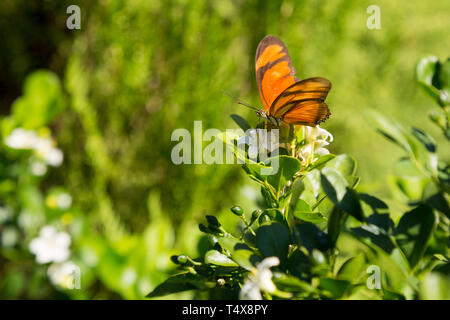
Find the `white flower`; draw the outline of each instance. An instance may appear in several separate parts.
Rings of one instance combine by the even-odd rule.
[[[122,272],[121,277],[121,283],[125,286],[129,286],[135,283],[135,282],[137,278],[137,274],[134,268],[130,267],[128,267]]]
[[[63,209],[67,209],[71,206],[72,202],[72,197],[67,193],[62,193],[57,196],[57,204],[58,208]]]
[[[63,161],[63,155],[62,151],[54,146],[55,145],[54,141],[50,138],[44,138],[37,135],[35,131],[30,130],[26,130],[22,128],[15,128],[11,133],[5,140],[5,144],[12,148],[17,149],[33,149],[39,158],[43,160],[47,164],[51,166],[60,166]]]
[[[71,239],[68,233],[64,232],[59,232],[52,226],[46,226],[41,229],[39,237],[32,240],[30,244],[30,251],[36,255],[36,261],[41,264],[52,262],[62,262],[66,260],[70,255],[70,251],[69,247],[71,242]]]
[[[44,176],[47,171],[47,166],[43,163],[40,161],[33,161],[31,164],[30,169],[32,174],[36,176]]]
[[[261,291],[272,293],[276,291],[276,287],[272,281],[272,273],[270,269],[271,267],[279,265],[280,261],[277,257],[268,257],[259,263],[256,268],[252,270],[248,277],[245,281],[243,286],[240,292],[240,299],[257,300],[262,300]]]
[[[249,158],[256,159],[258,155],[265,155],[270,152],[270,153],[279,148],[279,130],[273,130],[269,131],[265,129],[251,129],[246,132],[246,134],[238,139],[238,145],[247,144],[249,145],[248,152]]]
[[[80,268],[71,261],[67,261],[62,263],[54,263],[48,268],[47,273],[52,283],[57,286],[68,289],[72,289],[76,288],[79,289],[80,273]]]
[[[10,148],[17,149],[32,149],[34,145],[35,145],[38,138],[35,132],[30,130],[26,130],[21,128],[15,128],[7,138],[6,136],[5,142]]]
[[[63,161],[63,152],[59,149],[54,147],[54,143],[51,139],[47,138],[42,138],[38,137],[37,141],[34,147],[37,153],[48,165],[53,166],[60,166]]]
[[[312,163],[317,160],[318,156],[329,154],[329,151],[325,147],[329,145],[333,141],[333,137],[331,133],[324,129],[318,126],[314,127],[304,126],[304,138],[306,143],[300,150],[298,154],[303,165],[310,163]]]

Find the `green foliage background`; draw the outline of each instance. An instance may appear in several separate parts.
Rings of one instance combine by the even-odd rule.
[[[44,190],[53,185],[63,185],[72,195],[81,212],[97,221],[106,238],[119,242],[123,235],[139,235],[158,220],[149,208],[170,219],[172,229],[196,230],[196,222],[203,214],[226,210],[238,201],[254,209],[257,190],[254,184],[242,189],[243,176],[238,165],[174,165],[170,159],[172,131],[177,128],[193,129],[193,120],[203,120],[203,129],[235,127],[228,114],[237,113],[256,122],[256,117],[221,93],[223,88],[253,105],[260,105],[255,83],[254,56],[257,44],[267,33],[280,37],[288,47],[299,78],[322,76],[331,80],[333,87],[328,98],[332,116],[323,126],[335,136],[330,148],[333,153],[349,153],[359,162],[360,190],[386,196],[391,195],[385,186],[396,159],[402,154],[373,131],[363,116],[363,110],[371,107],[406,124],[423,128],[441,142],[439,131],[422,116],[432,105],[414,79],[414,66],[421,57],[432,53],[444,60],[450,53],[449,1],[365,1],[347,0],[325,1],[249,1],[123,0],[79,1],[82,14],[82,29],[70,31],[65,28],[65,7],[78,1],[48,1],[3,0],[0,4],[0,58],[1,112],[8,115],[13,100],[21,95],[21,88],[27,74],[41,68],[51,69],[61,78],[68,106],[52,123],[51,128],[65,156],[64,166],[50,171],[44,182]],[[381,8],[381,30],[368,30],[366,8],[374,3]],[[194,242],[179,237],[170,247],[182,247],[193,253],[197,250]],[[438,151],[442,160],[449,162],[450,152],[444,149]],[[114,287],[109,287],[110,291],[125,297],[134,297]],[[0,267],[0,277],[11,271],[5,267]],[[161,268],[153,272],[163,274],[168,268]],[[392,202],[394,208],[402,205]]]

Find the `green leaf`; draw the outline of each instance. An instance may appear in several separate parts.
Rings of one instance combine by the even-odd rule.
[[[439,72],[438,73],[438,77],[440,88],[446,90],[450,90],[450,56],[445,62],[441,63],[440,64]]]
[[[365,273],[364,267],[366,263],[364,254],[359,254],[349,259],[342,265],[337,274],[340,278],[347,280],[353,283],[357,283],[360,279],[362,274]]]
[[[369,120],[369,124],[373,126],[376,130],[392,142],[393,142],[402,148],[411,156],[417,158],[419,157],[419,153],[418,149],[419,147],[417,139],[411,134],[404,129],[398,122],[392,119],[386,117],[374,110],[366,110],[366,116]]]
[[[287,265],[290,273],[299,278],[305,280],[309,278],[310,276],[311,270],[310,263],[308,258],[303,252],[299,250],[295,250],[289,257]]]
[[[438,167],[438,178],[441,186],[446,193],[450,193],[450,165],[446,163],[442,162],[439,162]]]
[[[437,193],[427,198],[426,203],[436,210],[440,211],[444,214],[450,219],[450,208],[449,204],[445,198],[444,194],[440,193]]]
[[[329,278],[321,278],[320,281],[319,288],[326,292],[330,297],[334,299],[338,299],[342,297],[346,294],[350,292],[350,291],[353,287],[351,283],[349,281],[345,280],[341,280]]]
[[[261,261],[261,258],[258,256],[252,251],[244,249],[236,249],[232,255],[233,260],[239,264],[239,265],[247,270],[252,270],[256,265],[258,263]]]
[[[436,272],[432,272],[426,274],[421,282],[420,291],[420,299],[429,300],[450,300],[450,277]]]
[[[427,56],[429,57],[422,58],[419,62],[416,67],[416,79],[419,83],[425,90],[430,96],[437,100],[439,97],[439,92],[437,88],[433,85],[433,81],[438,67],[439,61],[438,57],[434,56]]]
[[[439,86],[438,88],[440,89],[438,103],[442,106],[446,106],[450,105],[450,58],[449,58],[444,62],[439,64],[437,75]]]
[[[419,129],[413,127],[412,132],[413,136],[420,142],[422,148],[418,148],[416,157],[420,162],[424,164],[426,169],[434,175],[437,175],[438,157],[437,159],[436,149],[437,149],[435,140],[427,133]]]
[[[435,223],[435,216],[432,208],[425,204],[421,204],[416,208],[404,214],[400,220],[396,230],[396,236],[397,242],[407,258],[411,267],[414,268],[420,260],[424,253]]]
[[[64,109],[65,105],[65,98],[63,94],[60,82],[57,76],[52,72],[45,70],[40,70],[31,74],[26,78],[23,90],[23,95],[15,101],[12,107],[12,115],[16,123],[27,129],[38,129],[50,123],[50,121]]]
[[[208,264],[212,264],[221,266],[228,267],[238,266],[239,265],[225,255],[216,250],[209,250],[205,255],[205,263]]]
[[[393,189],[393,192],[396,192],[400,195],[404,196],[412,202],[418,201],[422,199],[425,188],[430,181],[430,177],[426,175],[423,171],[418,170],[416,166],[411,162],[411,159],[407,158],[401,158],[396,164],[394,170],[396,176],[390,177],[391,185]]]
[[[359,198],[356,192],[348,187],[348,183],[336,169],[326,167],[322,169],[321,174],[321,184],[323,189],[330,200],[337,206],[342,210],[348,213],[360,221],[364,221],[365,220],[361,205],[359,201]]]
[[[421,142],[428,152],[433,153],[437,152],[436,151],[436,143],[434,139],[427,133],[417,128],[413,127],[412,128],[412,134]]]
[[[297,178],[293,183],[291,194],[291,199],[289,203],[288,212],[288,216],[287,214],[288,219],[292,219],[296,206],[301,194],[302,194],[305,189],[305,186],[301,178]]]
[[[260,226],[264,224],[275,222],[278,222],[282,224],[286,227],[288,226],[283,214],[279,209],[273,208],[268,208],[270,209],[265,209],[262,214],[258,217],[258,223]]]
[[[343,215],[341,210],[336,206],[335,206],[330,214],[328,219],[327,230],[328,236],[330,240],[331,243],[331,247],[334,247],[337,241],[338,237],[340,233]]]
[[[300,161],[296,158],[288,156],[278,156],[278,164],[276,167],[274,164],[277,160],[275,157],[271,158],[264,162],[266,164],[271,164],[272,171],[270,174],[266,175],[268,183],[273,186],[277,193],[286,185],[287,181],[292,181],[295,174],[300,170],[301,166]]]
[[[250,129],[251,129],[251,127],[245,119],[240,116],[236,114],[229,115],[233,120],[244,132]]]
[[[332,154],[328,154],[320,156],[314,163],[313,163],[308,166],[307,170],[310,171],[314,169],[320,169],[330,161],[334,159],[335,159],[336,156]]]
[[[343,154],[336,156],[333,160],[329,161],[326,166],[328,168],[333,168],[340,172],[342,176],[346,179],[350,187],[351,185],[352,187],[352,181],[354,180],[350,179],[356,174],[357,166],[356,162],[353,157],[350,156],[346,154]]]
[[[314,287],[307,282],[301,280],[295,277],[291,276],[278,272],[274,272],[272,279],[277,288],[282,291],[298,293],[305,292],[312,293],[318,291]]]
[[[146,297],[151,298],[157,297],[189,290],[199,289],[201,290],[213,287],[215,286],[215,283],[210,282],[206,282],[201,278],[192,274],[188,273],[182,273],[170,277],[165,281],[156,287],[153,291],[149,293]]]
[[[392,291],[388,290],[384,288],[383,289],[383,299],[388,300],[406,300],[406,299],[402,294]]]
[[[318,224],[327,220],[327,218],[319,212],[313,212],[311,208],[304,200],[300,199],[298,199],[296,206],[294,210],[293,214],[296,218],[307,222],[316,223]]]
[[[378,198],[368,194],[364,193],[359,193],[360,200],[368,206],[369,206],[372,211],[369,213],[373,214],[372,213],[380,215],[385,215],[390,219],[388,214],[389,210],[389,209],[386,203]],[[379,224],[374,223],[377,225]],[[370,216],[368,219],[369,220]]]
[[[301,223],[297,224],[293,230],[293,235],[298,245],[303,245],[311,253],[315,248],[321,251],[325,251],[329,249],[331,243],[326,233],[322,232],[317,226],[311,223],[305,222],[307,223]]]
[[[391,253],[395,246],[391,239],[390,235],[390,231],[393,227],[393,223],[388,214],[379,214],[375,213],[370,216],[367,219],[368,224],[360,227],[351,228],[352,233],[359,238],[365,238],[371,241],[375,245],[376,245],[388,253]]]
[[[242,164],[249,163],[256,164],[255,162],[251,160],[246,158],[246,151],[243,149],[237,146],[236,142],[240,137],[243,133],[243,132],[239,133],[234,130],[227,130],[217,135],[217,138],[221,140],[225,143],[226,149],[234,154],[235,158],[237,159],[237,163],[244,163]]]
[[[231,259],[237,263],[240,266],[248,270],[254,269],[255,265],[260,259],[251,249],[248,245],[234,238],[228,237],[218,237],[217,239],[221,247],[227,251],[228,251],[231,256]]]
[[[303,211],[296,211],[294,214],[296,218],[306,222],[310,222],[315,224],[319,224],[327,221],[327,218],[319,212]]]
[[[269,225],[264,225],[259,228],[256,233],[256,244],[260,252],[266,257],[276,256],[280,258],[282,264],[287,258],[288,248],[290,243],[289,234],[288,230],[282,224],[278,223],[273,223]]]

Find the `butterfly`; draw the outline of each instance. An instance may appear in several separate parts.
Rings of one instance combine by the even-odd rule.
[[[263,38],[258,45],[255,58],[256,80],[260,97],[263,105],[263,109],[257,109],[256,113],[260,117],[268,120],[271,125],[279,127],[283,125],[298,125],[315,126],[329,118],[330,111],[326,103],[324,102],[331,88],[331,81],[321,77],[316,77],[300,80],[294,76],[296,72],[294,68],[286,46],[281,40],[274,36],[269,35]]]

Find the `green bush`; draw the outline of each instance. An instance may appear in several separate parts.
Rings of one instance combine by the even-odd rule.
[[[210,297],[257,299],[450,299],[449,259],[450,249],[450,223],[449,164],[438,160],[435,140],[424,131],[413,127],[408,131],[398,123],[372,110],[367,116],[377,131],[402,148],[407,155],[400,159],[394,184],[408,201],[409,210],[396,219],[385,202],[369,194],[355,191],[360,179],[356,174],[356,161],[346,154],[335,156],[323,150],[329,140],[330,134],[319,127],[302,129],[289,128],[297,134],[279,145],[289,155],[277,155],[258,163],[251,159],[250,151],[235,152],[244,162],[243,167],[248,176],[260,184],[266,207],[246,215],[240,207],[234,207],[230,210],[242,220],[238,232],[228,232],[214,216],[206,216],[207,225],[200,224],[200,230],[208,235],[209,249],[201,257],[194,259],[184,255],[171,258],[179,267],[180,271],[155,288],[147,297],[156,297],[185,290],[207,291]],[[417,78],[437,101],[442,108],[440,115],[444,120],[438,123],[449,141],[448,135],[450,60],[442,63],[435,59],[425,58],[418,64]],[[238,122],[244,128],[248,127],[242,120]],[[234,148],[233,140],[225,140]],[[258,140],[259,146],[268,142]]]

